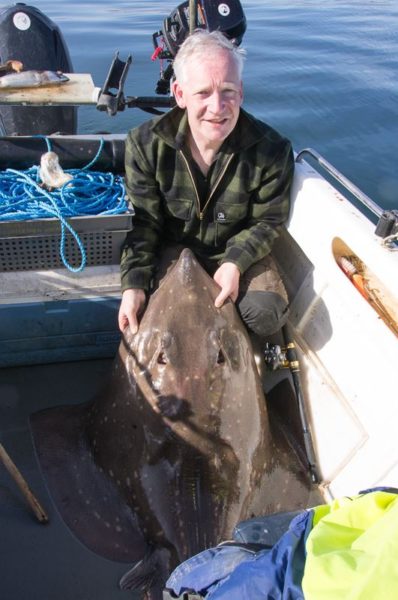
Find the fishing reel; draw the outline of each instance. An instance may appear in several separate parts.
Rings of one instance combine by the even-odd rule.
[[[274,371],[288,368],[292,371],[299,371],[299,365],[295,348],[295,344],[292,342],[287,343],[285,347],[267,342],[263,351],[264,357],[264,361],[268,370]]]
[[[311,431],[307,414],[306,404],[302,389],[300,375],[300,366],[295,343],[291,339],[287,326],[285,324],[282,328],[282,334],[285,345],[284,347],[267,342],[264,349],[264,361],[268,369],[272,371],[276,371],[280,369],[289,369],[291,374],[295,392],[302,431],[307,463],[312,483],[319,484],[323,480],[318,470],[317,459],[314,448]]]
[[[246,19],[239,0],[199,0],[191,1],[187,0],[176,7],[163,23],[163,29],[154,33],[153,38],[154,52],[151,60],[165,60],[169,63],[165,69],[161,66],[160,78],[157,83],[156,94],[170,94],[170,82],[173,76],[172,62],[176,55],[179,48],[191,31],[198,29],[204,29],[208,31],[218,30],[222,32],[237,45],[240,45],[246,29]],[[194,19],[193,27],[191,27],[191,13]]]
[[[264,361],[268,370],[275,371],[289,366],[288,363],[285,349],[279,345],[266,342],[264,350]]]

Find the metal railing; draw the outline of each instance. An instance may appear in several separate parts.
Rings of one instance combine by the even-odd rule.
[[[379,218],[383,215],[383,209],[370,198],[332,165],[321,155],[316,151],[311,148],[306,148],[297,153],[296,162],[300,162],[305,154],[310,156],[337,181],[365,206]]]

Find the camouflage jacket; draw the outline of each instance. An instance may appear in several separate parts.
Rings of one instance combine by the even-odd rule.
[[[242,110],[234,130],[223,143],[207,177],[207,194],[201,198],[191,155],[185,140],[188,126],[186,112],[177,107],[166,114],[145,123],[129,132],[126,142],[125,167],[126,189],[135,212],[132,231],[128,233],[122,252],[121,265],[122,289],[135,288],[149,290],[161,245],[177,243],[188,247],[201,259],[220,264],[227,261],[235,263],[242,273],[254,263],[269,253],[273,242],[278,234],[278,227],[286,221],[289,211],[289,193],[294,167],[291,143],[270,127]]]

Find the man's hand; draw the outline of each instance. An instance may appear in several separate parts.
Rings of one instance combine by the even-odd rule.
[[[229,262],[225,262],[218,268],[213,277],[213,278],[220,286],[222,288],[215,301],[215,307],[220,308],[229,296],[234,303],[238,296],[239,288],[240,272],[237,266],[233,263]]]
[[[122,299],[119,311],[118,321],[119,329],[123,332],[126,326],[130,326],[131,333],[134,334],[138,332],[138,316],[144,307],[146,299],[145,291],[141,289],[128,289],[123,292]]]

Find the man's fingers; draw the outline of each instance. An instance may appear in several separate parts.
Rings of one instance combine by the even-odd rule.
[[[215,304],[214,302],[216,308],[220,308],[228,297],[228,292],[224,290],[221,290],[221,291],[215,300]]]
[[[138,321],[135,315],[133,314],[129,315],[129,316],[125,314],[119,314],[118,323],[120,331],[124,332],[123,331],[128,325],[132,334],[136,334],[138,330]]]
[[[118,317],[118,324],[120,331],[124,332],[123,331],[124,329],[128,323],[127,318],[119,312]]]
[[[134,317],[132,318],[130,318],[129,323],[131,332],[133,335],[137,333],[138,331],[138,322],[134,315]]]
[[[130,316],[130,320],[126,315],[122,314],[124,315],[119,315],[118,321],[118,325],[121,332],[122,332],[126,329],[125,328],[129,326],[132,334],[136,334],[138,330],[138,323],[137,319],[133,316]]]
[[[240,271],[234,263],[226,262],[221,265],[214,274],[213,278],[221,288],[221,290],[215,301],[216,308],[220,308],[229,296],[234,303],[238,296],[239,289]]]
[[[136,334],[139,328],[138,315],[142,313],[145,303],[146,296],[144,291],[140,289],[128,289],[123,292],[121,304],[119,311],[118,320],[119,329],[123,332],[126,327],[129,326],[132,334]]]

